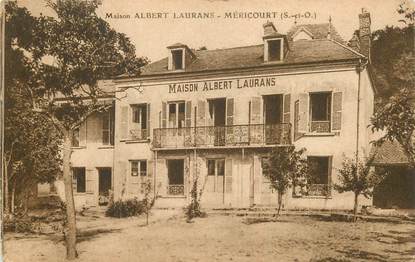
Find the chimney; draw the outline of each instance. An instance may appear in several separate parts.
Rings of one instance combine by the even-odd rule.
[[[273,33],[277,32],[277,31],[273,23],[269,21],[268,21],[263,25],[264,31],[264,36],[269,35]]]
[[[370,60],[370,55],[371,35],[371,30],[370,28],[371,24],[370,13],[369,13],[363,8],[362,7],[362,12],[359,16],[359,36],[360,48],[360,52],[364,55]]]

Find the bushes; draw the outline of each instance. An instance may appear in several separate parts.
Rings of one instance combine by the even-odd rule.
[[[133,198],[135,199],[123,200],[119,200],[109,205],[106,211],[106,216],[119,218],[135,216],[145,213],[146,209],[146,201],[144,200],[138,201],[137,198]]]

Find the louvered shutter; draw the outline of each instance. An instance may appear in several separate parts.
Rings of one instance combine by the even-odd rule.
[[[86,169],[86,192],[91,193],[96,193],[95,187],[96,189],[95,178],[95,174],[94,169]]]
[[[227,99],[226,112],[226,124],[227,126],[231,126],[234,125],[234,98],[229,98]]]
[[[232,166],[233,162],[231,158],[227,158],[225,162],[225,193],[232,193],[233,176],[232,171],[233,167]]]
[[[262,101],[261,97],[252,97],[251,100],[251,113],[250,120],[251,124],[260,124],[261,122],[261,105]]]
[[[128,106],[121,106],[120,127],[120,139],[127,139],[128,137]]]
[[[301,133],[307,133],[308,129],[308,114],[309,108],[308,104],[309,96],[307,93],[303,93],[299,95],[299,113],[298,128],[298,132]]]
[[[147,121],[146,125],[147,129],[147,138],[150,139],[151,131],[151,122],[150,105],[151,104],[147,103]]]
[[[162,107],[161,118],[161,122],[162,128],[166,128],[167,126],[167,104],[166,102],[162,102]]]
[[[191,127],[192,123],[192,102],[190,101],[186,101],[185,111],[186,109],[185,116],[186,120],[185,122],[185,126],[187,127]]]
[[[283,115],[283,122],[286,123],[290,123],[290,113],[291,99],[291,95],[289,94],[285,94],[287,95],[284,95]]]
[[[76,193],[77,191],[77,172],[76,174],[75,169],[73,169],[71,170],[72,174],[72,178],[73,192]]]
[[[206,101],[202,100],[199,100],[197,106],[197,113],[196,126],[201,127],[206,126]],[[195,141],[197,145],[202,145],[206,144],[206,139],[207,133],[205,128],[201,128],[197,128],[195,133],[196,137],[195,136]]]
[[[120,191],[120,197],[123,199],[126,193],[127,181],[128,163],[129,162],[123,161],[118,161],[118,165],[117,165],[119,169],[118,168],[117,174],[120,179],[119,181]]]
[[[331,197],[332,180],[332,168],[333,170],[332,163],[332,158],[334,157],[330,156],[328,158],[328,184],[327,182],[328,186],[327,197]]]
[[[166,169],[167,171],[166,164],[166,160],[164,159],[158,159],[156,162],[156,184],[155,186],[157,194],[162,196],[166,195],[166,191],[167,185],[166,181],[167,179],[167,174]]]
[[[336,92],[334,93],[333,94],[333,103],[332,124],[332,130],[338,131],[341,129],[342,115],[342,92]]]

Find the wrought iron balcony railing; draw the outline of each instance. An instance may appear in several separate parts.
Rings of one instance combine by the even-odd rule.
[[[167,188],[167,194],[173,196],[179,196],[184,195],[184,185],[180,184],[176,184],[178,185],[168,185]]]
[[[255,146],[268,145],[286,145],[291,144],[291,124],[287,123],[281,123],[283,124],[266,125],[262,124],[244,125],[222,126],[184,127],[186,128],[162,128],[154,129],[153,134],[153,148],[178,148],[201,147],[241,146],[246,146],[251,145]]]
[[[310,130],[311,132],[324,133],[329,133],[330,131],[330,121],[311,121],[310,126]]]
[[[331,196],[331,185],[327,184],[307,184],[298,188],[295,187],[294,196],[298,197],[305,196],[323,196],[327,197]]]

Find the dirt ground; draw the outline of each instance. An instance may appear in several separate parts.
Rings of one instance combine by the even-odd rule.
[[[113,219],[91,213],[84,217],[78,217],[78,225],[80,232],[78,247],[79,257],[76,261],[180,261],[415,261],[415,223],[407,221],[389,222],[360,222],[356,223],[325,221],[317,217],[291,216],[283,216],[276,222],[259,223],[247,225],[242,217],[234,216],[211,215],[206,218],[197,219],[192,223],[186,223],[181,211],[165,210],[154,210],[147,227],[144,218]],[[5,235],[4,249],[6,262],[33,261],[65,261],[65,249],[61,235],[30,235],[9,233]]]

